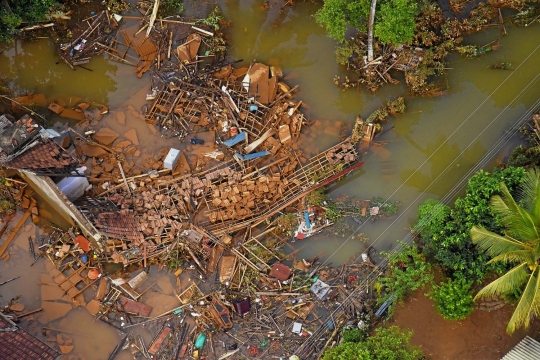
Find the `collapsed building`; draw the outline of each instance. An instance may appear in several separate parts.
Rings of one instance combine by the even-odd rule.
[[[366,307],[367,292],[352,291],[363,277],[373,271],[374,266],[367,252],[361,261],[335,268],[320,263],[317,258],[297,260],[278,251],[291,238],[277,232],[276,216],[289,211],[300,213],[303,232],[309,235],[316,233],[309,214],[315,208],[318,217],[325,209],[305,203],[306,195],[344,177],[362,165],[356,143],[347,138],[326,150],[308,156],[300,150],[301,132],[311,124],[302,114],[302,102],[292,98],[298,88],[284,84],[280,68],[255,62],[241,69],[222,61],[202,67],[197,54],[209,31],[192,27],[175,50],[171,41],[156,41],[156,36],[146,37],[138,27],[119,29],[123,44],[108,35],[108,27],[114,25],[110,17],[98,14],[79,38],[57,50],[69,66],[79,66],[92,55],[106,53],[126,63],[127,49],[121,57],[117,46],[133,48],[139,57],[135,71],[138,77],[149,71],[154,79],[147,99],[150,103],[142,114],[130,109],[137,119],[168,138],[178,138],[178,148],[164,149],[146,172],[137,172],[126,156],[137,152],[137,135],[128,137],[131,141],[118,142],[118,133],[105,129],[80,133],[69,127],[60,133],[41,127],[29,114],[13,122],[3,116],[0,138],[2,166],[15,171],[74,226],[67,232],[54,232],[41,241],[39,251],[55,266],[47,275],[76,306],[83,306],[96,318],[107,323],[127,336],[128,327],[152,323],[155,339],[147,346],[138,339],[129,338],[133,350],[145,356],[158,355],[167,358],[182,358],[185,354],[225,352],[214,348],[211,334],[221,339],[227,336],[247,346],[229,349],[228,355],[241,351],[247,356],[292,354],[317,325],[323,325],[332,331],[346,319],[355,318],[369,311]],[[175,310],[147,319],[152,309],[140,299],[152,286],[146,286],[149,265],[168,266],[180,285],[176,297],[180,304]],[[57,101],[48,106],[53,113],[81,121],[98,121],[110,111],[106,105],[81,102],[65,107],[65,102]],[[331,311],[340,304],[348,304],[329,322],[323,323],[317,312]],[[255,336],[266,336],[271,344],[265,349],[251,339]],[[120,274],[107,270],[110,264],[119,264],[125,271]],[[362,137],[362,147],[368,146],[374,137],[372,132]],[[306,354],[319,353],[324,343],[306,349]],[[82,294],[93,289],[95,294],[88,303]],[[201,132],[213,135],[210,141],[197,138]],[[286,331],[297,335],[284,341]],[[172,52],[177,61],[166,61]],[[342,288],[332,287],[334,283],[347,284]],[[230,330],[227,335],[216,330]]]

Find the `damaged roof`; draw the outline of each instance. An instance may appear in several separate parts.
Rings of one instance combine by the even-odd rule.
[[[126,210],[121,210],[116,212],[106,212],[98,214],[95,219],[95,225],[102,233],[112,238],[132,240],[133,241],[140,241],[144,240],[144,237],[140,231],[140,221],[136,217],[132,211]]]
[[[41,127],[28,115],[25,115],[11,126],[6,127],[7,123],[3,122],[2,127],[4,128],[0,135],[0,150],[6,153],[7,155],[11,155],[28,143],[38,134]]]
[[[7,360],[56,360],[60,358],[60,353],[47,345],[19,327],[1,313],[0,314],[0,358]]]
[[[21,169],[62,169],[68,167],[75,167],[79,163],[68,154],[55,142],[50,139],[43,139],[42,141],[15,158],[5,164],[6,167]]]

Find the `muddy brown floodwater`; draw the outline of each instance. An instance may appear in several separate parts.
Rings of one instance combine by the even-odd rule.
[[[378,251],[391,249],[396,240],[405,236],[415,218],[418,203],[427,197],[441,197],[451,190],[458,180],[486,154],[511,125],[534,105],[540,92],[540,24],[525,28],[507,27],[509,35],[500,39],[501,49],[474,60],[463,59],[454,54],[449,57],[448,83],[450,90],[448,94],[437,98],[406,98],[407,112],[385,127],[394,127],[377,139],[389,144],[364,156],[365,166],[332,187],[331,196],[347,195],[367,199],[382,197],[402,204],[396,219],[364,224],[358,231],[366,233]],[[313,124],[302,138],[302,145],[307,152],[316,153],[338,142],[335,122],[342,121],[351,127],[356,115],[367,116],[387,101],[407,92],[404,85],[387,86],[374,94],[363,89],[343,91],[333,85],[332,78],[338,74],[345,75],[344,69],[336,64],[333,54],[335,44],[315,22],[312,16],[318,5],[307,1],[280,12],[274,9],[264,11],[261,0],[238,0],[234,1],[218,1],[226,18],[232,20],[230,56],[248,63],[253,59],[282,67],[287,83],[301,85],[297,98],[308,105],[303,109]],[[63,64],[57,64],[51,39],[39,39],[28,43],[17,41],[11,46],[1,45],[0,64],[1,74],[19,94],[27,91],[46,94],[48,100],[77,97],[109,105],[112,113],[101,121],[97,127],[108,127],[120,133],[136,128],[145,156],[153,156],[160,148],[178,145],[178,139],[165,139],[151,133],[143,121],[128,116],[125,126],[115,121],[114,112],[132,108],[138,110],[146,103],[145,96],[150,90],[150,78],[136,79],[132,68],[100,57],[93,58],[88,66],[92,72],[81,69],[73,71]],[[119,340],[117,331],[100,322],[96,322],[84,308],[71,309],[66,315],[49,322],[49,314],[35,315],[29,322],[30,331],[43,338],[39,333],[41,322],[46,322],[47,326],[71,332],[75,347],[74,354],[87,359],[106,359]],[[31,268],[27,237],[39,231],[29,221],[17,238],[11,252],[13,257],[6,263],[0,263],[0,282],[20,274],[19,279],[0,288],[0,304],[5,304],[18,294],[28,310],[42,306],[42,285],[37,285],[46,269],[44,260],[40,260]],[[361,242],[324,233],[292,245],[302,248],[300,256],[309,257],[317,254],[335,265],[344,262],[367,246]],[[153,268],[151,274],[163,284],[145,295],[144,301],[155,307],[153,316],[176,306],[176,301],[167,288],[173,277]],[[500,29],[494,28],[465,39],[466,44],[486,44],[500,37]],[[496,156],[505,157],[517,142],[515,138],[496,150]],[[495,62],[511,62],[513,71],[488,69]],[[65,120],[52,118],[57,128],[63,129]],[[122,352],[117,359],[130,359],[128,352]],[[59,223],[51,209],[50,221]]]

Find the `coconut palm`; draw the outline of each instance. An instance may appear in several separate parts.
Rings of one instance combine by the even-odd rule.
[[[471,231],[471,239],[479,248],[493,257],[488,263],[496,263],[515,264],[515,266],[502,276],[486,286],[476,295],[475,299],[495,295],[501,295],[513,293],[522,290],[522,294],[507,327],[507,332],[511,333],[520,328],[529,326],[532,318],[540,316],[540,173],[538,169],[529,171],[515,198],[509,192],[505,185],[501,184],[501,195],[492,196],[490,206],[494,214],[498,216],[504,228],[504,236],[489,231],[482,227],[473,227]]]

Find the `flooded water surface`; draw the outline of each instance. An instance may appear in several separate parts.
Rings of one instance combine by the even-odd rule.
[[[427,197],[442,198],[487,153],[518,119],[536,103],[540,89],[540,24],[526,28],[508,28],[509,35],[500,39],[501,49],[474,60],[464,59],[454,54],[449,57],[448,94],[434,98],[413,98],[406,96],[407,112],[385,125],[386,132],[377,139],[386,145],[372,147],[364,157],[363,167],[330,188],[332,197],[343,195],[365,199],[379,197],[402,203],[397,218],[363,224],[357,231],[366,234],[377,251],[387,250],[406,235],[415,218],[418,203]],[[229,30],[231,59],[243,59],[242,66],[254,60],[282,67],[286,82],[292,86],[299,84],[300,92],[294,97],[306,103],[302,110],[313,124],[302,137],[302,146],[306,153],[313,154],[337,143],[336,122],[345,122],[351,128],[357,114],[365,118],[380,106],[406,92],[405,85],[387,86],[375,93],[362,89],[341,90],[331,82],[335,75],[346,75],[345,69],[337,65],[333,55],[335,44],[315,22],[313,15],[318,5],[310,2],[300,3],[293,7],[264,9],[262,1],[248,0],[218,1],[226,18],[233,22]],[[102,120],[98,126],[107,126],[120,133],[127,130],[114,119],[114,112],[131,106],[138,111],[145,103],[145,94],[150,91],[150,78],[136,79],[132,67],[96,57],[87,66],[91,71],[80,68],[73,71],[55,57],[51,39],[39,39],[28,43],[15,42],[12,46],[4,46],[0,58],[1,74],[19,94],[30,92],[46,94],[47,101],[63,98],[76,97],[109,105],[112,114]],[[20,279],[2,287],[0,291],[2,305],[18,294],[28,310],[39,307],[42,301],[39,285],[40,275],[46,271],[43,259],[28,270],[31,261],[27,257],[27,238],[37,231],[33,225],[27,225],[16,240],[11,261],[0,264],[0,282],[21,274]],[[94,319],[83,307],[68,311],[68,315],[50,322],[47,326],[72,332],[76,354],[87,359],[106,359],[120,338],[115,330]],[[365,249],[367,245],[355,239],[336,237],[327,232],[292,245],[302,249],[299,255],[307,258],[317,254],[336,265]],[[126,125],[137,129],[142,147],[147,148],[143,156],[152,156],[158,147],[178,146],[178,139],[165,139],[150,133],[141,119],[129,118]],[[176,299],[163,291],[149,291],[147,297],[159,311],[174,307]],[[486,44],[500,37],[500,29],[492,29],[466,39],[467,43]],[[506,156],[518,140],[515,136],[511,141],[496,147],[493,158]],[[497,62],[512,62],[512,70],[490,70],[489,66]],[[37,329],[40,317],[36,315],[29,325]],[[132,358],[125,351],[117,359]]]

